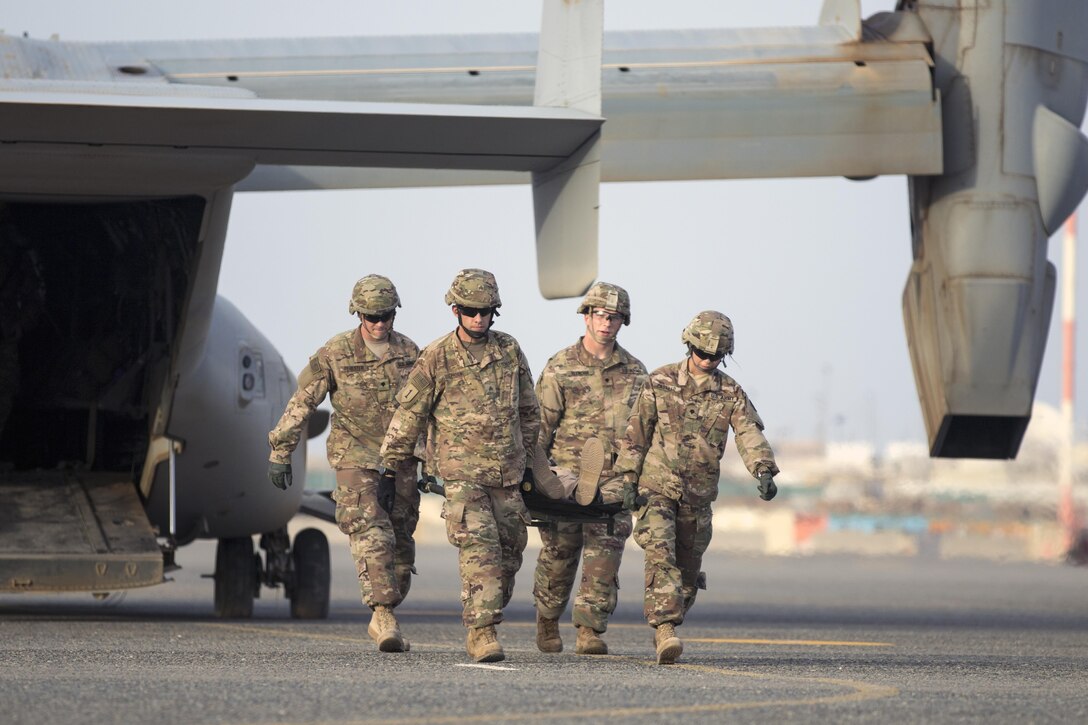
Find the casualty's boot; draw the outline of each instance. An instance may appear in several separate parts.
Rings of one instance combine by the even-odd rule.
[[[562,652],[563,644],[560,636],[558,619],[553,619],[545,617],[538,612],[537,615],[537,630],[536,641],[538,648],[541,652],[552,653]]]
[[[608,654],[608,648],[605,642],[593,628],[580,625],[577,625],[576,654],[585,655],[604,655]]]
[[[379,651],[386,652],[407,652],[410,646],[401,634],[398,623],[391,608],[379,605],[374,607],[372,618],[368,627],[368,634],[377,643]]]
[[[655,628],[654,642],[656,647],[657,663],[662,665],[673,664],[683,651],[682,641],[676,635],[675,628],[672,623],[662,623]]]
[[[497,638],[497,634],[493,624],[477,628],[469,628],[466,641],[466,651],[475,662],[493,662],[502,661],[505,657],[503,649]]]
[[[598,438],[593,437],[586,440],[581,453],[577,488],[575,492],[575,499],[579,505],[585,506],[591,504],[597,496],[600,476],[603,469],[604,457],[603,445]]]
[[[537,442],[535,449],[533,465],[534,485],[542,494],[551,499],[563,499],[566,495],[566,490],[559,478],[550,468],[547,455],[542,446]]]

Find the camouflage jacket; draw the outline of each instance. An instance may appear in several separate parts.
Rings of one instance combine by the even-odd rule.
[[[298,388],[288,403],[279,423],[269,434],[272,462],[289,463],[292,452],[299,443],[306,421],[315,408],[329,395],[333,408],[327,445],[328,461],[334,469],[354,468],[375,469],[379,466],[381,444],[396,407],[395,394],[402,387],[420,352],[414,341],[397,332],[390,331],[388,352],[379,360],[366,346],[358,328],[334,336],[311,358],[308,365],[298,376]]]
[[[539,432],[540,413],[528,364],[516,340],[508,334],[492,331],[488,333],[483,353],[479,361],[473,358],[454,331],[428,345],[421,354],[404,387],[397,396],[399,406],[387,431],[381,451],[386,467],[393,467],[411,455],[421,433],[430,432],[428,470],[446,480],[466,481],[491,486],[513,486],[521,481]]]
[[[587,438],[595,436],[601,440],[606,454],[606,468],[610,468],[617,451],[617,442],[623,438],[631,410],[642,386],[648,378],[646,367],[617,344],[609,360],[599,360],[587,351],[580,338],[575,344],[560,351],[549,360],[542,372],[536,389],[541,408],[540,443],[558,465],[577,470],[583,445]]]
[[[632,412],[615,469],[620,474],[636,474],[640,488],[655,491],[671,498],[695,505],[712,502],[717,496],[720,466],[730,426],[734,430],[737,449],[748,470],[756,477],[761,469],[778,474],[772,450],[762,431],[764,426],[756,410],[742,389],[732,378],[716,369],[703,383],[697,383],[688,372],[686,359],[680,363],[663,366],[652,373],[648,384],[644,385]]]

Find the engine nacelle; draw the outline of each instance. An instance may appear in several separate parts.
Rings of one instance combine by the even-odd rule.
[[[945,5],[913,2],[935,41],[935,83],[943,95],[944,175],[910,178],[914,261],[902,299],[909,346],[932,457],[1015,458],[1030,417],[1053,307],[1056,273],[1046,258],[1047,238],[1083,197],[1088,154],[1075,151],[1083,139],[1075,129],[1082,122],[1088,90],[1088,40],[1071,29],[1085,27],[1082,3],[963,3],[953,12]],[[1072,135],[1053,131],[1064,124],[1073,127]]]

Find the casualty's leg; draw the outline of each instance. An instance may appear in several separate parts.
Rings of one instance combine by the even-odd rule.
[[[535,487],[545,496],[552,499],[564,499],[570,494],[560,476],[550,467],[546,452],[538,442],[534,453],[533,470]]]
[[[586,440],[581,453],[575,498],[578,504],[585,506],[593,503],[597,495],[604,463],[604,452],[603,445],[598,438],[593,437]]]

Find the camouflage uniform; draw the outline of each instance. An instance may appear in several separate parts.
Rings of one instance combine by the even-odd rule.
[[[576,343],[554,355],[546,365],[537,384],[537,393],[541,407],[541,445],[559,467],[577,471],[583,444],[587,438],[598,437],[604,446],[606,467],[600,477],[605,480],[612,476],[611,465],[616,453],[616,441],[622,438],[631,408],[648,375],[645,366],[616,343],[610,359],[601,361],[588,352],[580,339]],[[543,528],[539,530],[543,545],[538,557],[534,578],[534,599],[540,616],[557,620],[562,614],[570,597],[581,553],[582,576],[573,611],[573,623],[602,633],[606,631],[608,618],[616,607],[619,569],[625,541],[631,533],[631,515],[623,510],[614,516],[613,534],[608,534],[607,524],[558,523],[555,529]]]
[[[356,563],[362,599],[369,607],[381,606],[396,607],[408,593],[414,571],[415,549],[413,535],[419,516],[419,493],[416,487],[415,458],[406,456],[396,470],[396,497],[392,512],[388,515],[377,503],[381,443],[396,406],[395,395],[404,383],[420,352],[414,341],[395,331],[389,331],[387,352],[380,360],[367,347],[358,328],[334,336],[314,355],[299,376],[298,386],[277,426],[269,433],[272,463],[290,463],[291,454],[300,441],[305,422],[316,407],[329,395],[333,408],[327,446],[328,462],[336,470],[337,488],[333,495],[336,505],[335,518],[341,530],[349,536],[350,548]]]
[[[717,496],[720,465],[730,427],[734,430],[736,445],[745,465],[755,477],[763,470],[778,474],[773,453],[763,433],[763,422],[739,384],[717,369],[701,380],[690,374],[686,360],[654,370],[639,396],[632,413],[615,469],[631,479],[637,478],[639,491],[647,496],[649,502],[637,512],[634,539],[645,551],[645,618],[654,627],[664,623],[681,624],[699,589],[705,587],[705,576],[699,569],[712,535],[711,506]]]
[[[446,499],[442,511],[449,541],[459,548],[459,564],[462,583],[463,622],[467,628],[482,628],[502,622],[502,610],[512,597],[514,578],[521,565],[529,516],[518,487],[530,462],[528,456],[539,433],[539,409],[528,364],[515,338],[496,331],[487,332],[478,361],[453,332],[426,346],[397,399],[399,404],[380,451],[387,467],[399,465],[411,456],[417,439],[427,428],[432,432],[427,444],[434,454],[427,467],[445,481]]]

